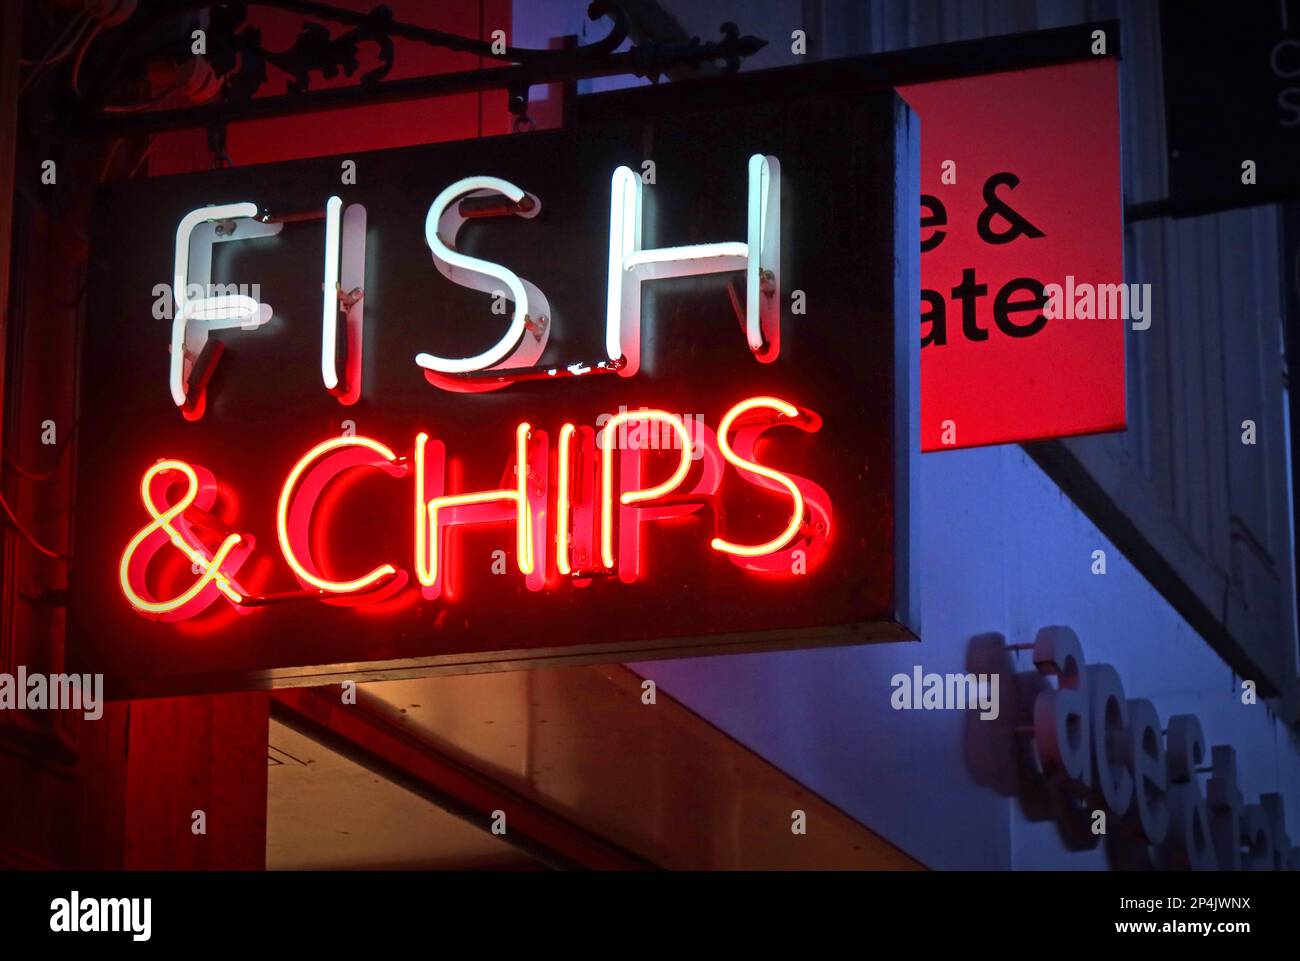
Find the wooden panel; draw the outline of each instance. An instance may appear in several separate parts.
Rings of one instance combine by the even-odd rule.
[[[129,704],[122,867],[128,869],[261,869],[265,862],[267,749],[269,702],[267,694],[244,694],[140,701]],[[206,834],[195,834],[193,815],[198,810],[206,815]]]
[[[78,776],[82,798],[79,830],[67,832],[81,841],[77,850],[68,857],[65,866],[87,869],[151,869],[257,870],[265,866],[267,763],[269,700],[265,693],[108,703],[101,720],[80,725]],[[194,811],[205,812],[207,834],[195,834]],[[61,831],[78,822],[74,815],[59,821]]]

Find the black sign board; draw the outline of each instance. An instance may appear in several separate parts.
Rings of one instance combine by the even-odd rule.
[[[1212,0],[1165,0],[1160,4],[1169,183],[1168,210],[1178,216],[1195,215],[1221,209],[1272,202],[1300,191],[1300,4],[1292,0],[1225,6]]]
[[[92,234],[93,286],[83,332],[80,448],[70,607],[70,670],[105,672],[109,697],[164,695],[577,661],[613,660],[914,637],[919,625],[913,564],[918,264],[918,131],[909,110],[890,92],[783,99],[726,111],[638,97],[627,115],[572,129],[129,182],[98,196]],[[429,356],[447,368],[506,343],[520,296],[506,275],[532,284],[511,357],[541,351],[511,370],[429,370]],[[198,279],[225,286],[226,301],[175,324],[197,298],[169,293]],[[501,269],[474,290],[470,261],[434,263],[428,236]],[[611,275],[640,277],[639,332],[627,323],[628,300],[610,296]],[[641,195],[640,221],[614,229],[634,252],[611,267],[611,218],[632,212],[632,193]],[[178,225],[207,204],[219,206],[189,218],[196,240],[177,278]],[[322,305],[322,281],[340,260],[338,316]],[[429,219],[434,198],[469,177],[475,180]],[[491,185],[503,181],[524,193],[513,200]],[[364,272],[357,276],[357,237],[364,236]]]

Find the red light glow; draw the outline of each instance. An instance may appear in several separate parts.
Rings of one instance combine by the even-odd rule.
[[[585,587],[601,569],[594,565],[598,540],[602,567],[630,584],[643,574],[643,523],[701,515],[696,523],[713,524],[709,546],[748,572],[801,573],[827,548],[831,526],[830,500],[823,488],[808,479],[761,464],[754,449],[772,426],[793,426],[812,434],[820,428],[818,415],[775,397],[757,395],[732,406],[721,419],[718,435],[701,422],[659,410],[635,410],[604,416],[601,431],[565,422],[552,460],[546,433],[525,422],[516,426],[514,450],[500,487],[474,491],[449,491],[446,447],[423,431],[415,436],[411,462],[376,439],[348,436],[334,437],[313,446],[295,462],[280,489],[275,518],[280,553],[303,591],[264,597],[251,597],[233,579],[252,549],[252,537],[229,533],[213,551],[198,538],[195,526],[211,533],[216,521],[207,515],[217,496],[212,474],[179,460],[159,460],[143,476],[140,496],[152,521],[130,539],[120,562],[121,590],[141,615],[170,621],[193,617],[223,594],[241,614],[278,600],[324,600],[338,604],[374,606],[399,594],[410,581],[394,563],[384,563],[350,580],[327,576],[310,549],[325,554],[323,537],[339,507],[326,508],[328,488],[353,467],[374,467],[399,480],[413,474],[415,575],[425,600],[450,599],[447,534],[460,525],[514,524],[514,566],[533,592],[567,583]],[[775,536],[751,544],[729,540],[719,497],[728,465],[747,483],[786,500],[784,520]],[[169,600],[154,598],[144,586],[150,561],[167,543],[177,548],[192,565],[197,580]],[[621,438],[627,424],[662,426],[667,442],[661,454]],[[554,563],[548,572],[550,500],[554,487]],[[661,472],[654,460],[676,463],[665,478],[651,482],[646,468]],[[166,497],[179,479],[187,483],[183,494],[172,504]],[[459,488],[459,471],[450,480]]]
[[[243,599],[243,592],[232,578],[253,547],[253,540],[234,533],[226,536],[216,550],[209,552],[195,531],[194,513],[211,510],[217,496],[217,486],[211,472],[179,460],[160,460],[146,471],[140,485],[141,500],[152,521],[134,535],[123,552],[119,565],[120,587],[131,605],[144,616],[164,620],[180,620],[199,614],[221,595],[237,606]],[[150,561],[169,543],[190,561],[197,578],[189,588],[169,599],[161,600],[152,597],[144,586]],[[176,502],[160,510],[158,504],[167,502],[167,495],[177,475],[185,479],[186,490]]]

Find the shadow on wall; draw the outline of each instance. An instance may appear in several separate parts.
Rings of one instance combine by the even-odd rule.
[[[1028,821],[1055,823],[1062,842],[1068,850],[1092,850],[1105,837],[1112,867],[1154,867],[1143,844],[1141,858],[1135,858],[1135,835],[1128,831],[1114,836],[1093,831],[1095,812],[1106,808],[1100,790],[1061,775],[1045,775],[1035,748],[1035,705],[1040,693],[1054,691],[1046,676],[1036,670],[1020,671],[1013,654],[1015,649],[999,632],[973,636],[966,648],[966,669],[976,675],[998,675],[1007,682],[1001,685],[1001,708],[996,718],[984,720],[971,710],[966,721],[966,757],[972,781],[1017,801]],[[1083,733],[1078,728],[1087,721],[1087,716],[1075,718],[1069,729],[1077,744]]]
[[[1028,821],[1054,821],[1064,846],[1071,851],[1092,850],[1103,844],[1112,869],[1300,870],[1300,849],[1292,846],[1286,830],[1282,795],[1262,794],[1257,804],[1246,805],[1237,783],[1236,751],[1232,746],[1217,745],[1209,752],[1198,718],[1190,714],[1171,715],[1164,725],[1150,700],[1126,698],[1118,672],[1109,664],[1086,665],[1078,638],[1068,626],[1041,628],[1032,645],[1009,645],[1000,633],[975,635],[967,644],[967,677],[1001,677],[999,710],[988,720],[967,711],[965,753],[971,779],[1003,796],[1015,798]],[[1018,670],[1013,651],[1031,649],[1034,670]],[[1211,773],[1202,796],[1200,773]]]
[[[1020,670],[1015,662],[1012,648],[1001,633],[986,633],[972,637],[967,646],[966,670],[977,675],[996,675],[1005,680],[1000,686],[1001,705],[997,718],[983,719],[976,712],[968,712],[966,726],[966,752],[969,773],[975,782],[1018,801],[1026,818],[1033,822],[1054,821],[1066,848],[1073,851],[1094,849],[1102,838],[1090,830],[1088,795],[1070,790],[1065,778],[1044,777],[1033,740],[1034,706],[1040,692],[1052,690],[1047,678],[1036,670]]]

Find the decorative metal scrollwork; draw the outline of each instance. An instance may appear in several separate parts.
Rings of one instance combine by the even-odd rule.
[[[510,92],[510,108],[520,119],[526,115],[528,89],[533,85],[628,73],[656,80],[673,68],[711,63],[730,73],[765,44],[761,39],[741,35],[736,24],[723,24],[720,41],[646,41],[618,53],[629,35],[629,18],[614,0],[595,0],[587,10],[592,21],[608,18],[612,24],[606,36],[579,47],[538,50],[506,46],[397,20],[385,4],[364,13],[310,0],[145,0],[134,18],[100,42],[106,46],[83,89],[78,118],[102,134],[222,125],[239,120],[387,101],[504,88]],[[206,59],[220,85],[214,101],[181,107],[145,103],[121,104],[123,80],[138,74],[141,61],[158,53],[141,42],[172,18],[194,18],[205,9],[204,37]],[[481,70],[389,80],[395,61],[395,38],[494,60],[494,65]],[[261,29],[248,19],[252,6],[296,13],[305,19],[293,44],[286,49],[268,49]],[[268,95],[264,89],[272,83],[272,70],[286,78],[286,93]],[[314,87],[314,82],[358,75],[355,84]],[[373,44],[375,65],[362,71],[363,49]]]

